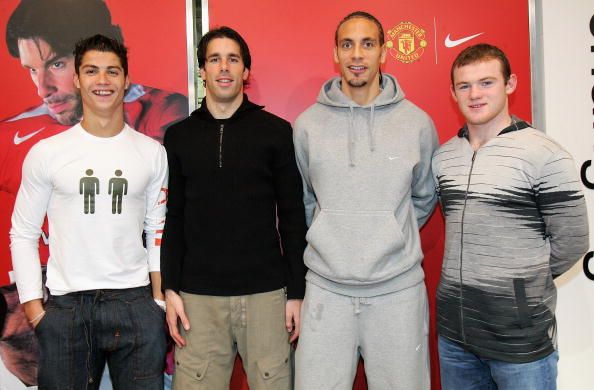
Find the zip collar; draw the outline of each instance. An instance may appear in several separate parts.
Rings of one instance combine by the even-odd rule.
[[[256,110],[261,110],[265,107],[256,104],[249,101],[248,97],[244,92],[242,103],[234,113],[227,120],[235,119],[243,115],[244,113]],[[200,107],[192,112],[191,116],[212,121],[216,121],[208,109],[206,99],[203,99]]]
[[[512,123],[508,126],[500,131],[497,136],[509,133],[514,131],[518,131],[530,127],[532,127],[530,123],[524,121],[513,115],[512,114],[511,120],[512,118]],[[469,139],[469,133],[468,128],[466,123],[458,132],[458,138],[464,138]]]

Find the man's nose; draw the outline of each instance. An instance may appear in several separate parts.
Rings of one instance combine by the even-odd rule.
[[[106,72],[102,71],[99,71],[97,75],[97,82],[100,84],[106,84],[109,82],[108,79]]]
[[[479,86],[475,85],[470,85],[469,88],[469,96],[472,100],[473,99],[480,97],[480,90]]]
[[[353,48],[353,58],[361,58],[363,55],[363,51],[361,45],[357,44],[355,44]]]
[[[222,70],[228,70],[229,68],[229,63],[227,59],[226,58],[222,58],[220,62],[221,71]]]
[[[38,94],[41,98],[45,98],[49,96],[57,91],[55,84],[54,76],[51,73],[44,70],[40,70],[37,75],[37,83]]]

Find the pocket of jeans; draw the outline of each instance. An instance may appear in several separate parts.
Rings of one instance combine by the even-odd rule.
[[[164,310],[157,304],[152,296],[149,296],[148,299],[149,302],[148,303],[149,305],[155,313],[161,317],[164,317],[165,313],[165,310]]]
[[[281,356],[277,355],[275,356],[271,356],[261,359],[256,362],[259,372],[263,380],[267,383],[272,384],[282,379],[290,376],[290,366],[289,357],[285,355]]]
[[[533,325],[527,300],[526,295],[525,283],[525,279],[519,278],[513,278],[513,284],[516,304],[520,328],[525,328],[530,327]]]
[[[44,306],[45,313],[37,324],[33,329],[36,335],[40,334],[43,329],[45,328],[47,323],[51,321],[50,317],[54,315],[54,314],[58,314],[58,321],[63,317],[59,314],[66,315],[72,317],[74,309],[66,307],[57,307],[49,303]],[[64,325],[65,324],[61,324],[60,327]]]
[[[34,333],[37,334],[41,331],[41,328],[46,321],[47,316],[50,314],[50,309],[48,308],[45,309],[45,314],[43,315],[39,321],[33,328]]]
[[[156,305],[149,293],[138,297],[122,308],[129,314],[134,330],[134,352],[134,379],[141,379],[153,378],[162,375],[165,367],[166,342],[164,312]]]

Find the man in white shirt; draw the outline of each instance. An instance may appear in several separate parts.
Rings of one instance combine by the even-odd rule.
[[[41,141],[31,149],[23,165],[23,177],[12,218],[11,251],[19,296],[29,321],[35,328],[40,348],[38,383],[42,389],[73,388],[97,389],[106,361],[109,367],[114,389],[162,389],[165,348],[163,297],[161,292],[159,254],[165,211],[167,176],[167,161],[164,149],[158,142],[130,128],[124,121],[123,98],[129,85],[126,48],[116,40],[97,35],[77,43],[75,50],[75,83],[80,92],[84,116],[81,123],[57,135]],[[44,304],[39,257],[37,245],[46,212],[50,228],[50,252],[46,284],[50,291],[49,300]],[[110,190],[110,183],[125,181],[126,185],[115,197]],[[93,181],[92,194],[87,192],[89,179]],[[146,234],[143,247],[142,232]]]

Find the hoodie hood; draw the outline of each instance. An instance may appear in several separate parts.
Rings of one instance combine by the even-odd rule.
[[[405,95],[395,78],[389,74],[382,74],[381,81],[381,92],[369,105],[361,106],[356,103],[342,92],[341,87],[341,78],[337,77],[329,80],[322,87],[317,99],[318,103],[334,107],[350,108],[351,107],[366,108],[374,106],[377,108],[396,103],[404,99]]]
[[[341,90],[341,78],[337,77],[329,80],[322,87],[317,99],[318,103],[332,107],[349,109],[348,147],[349,159],[349,166],[355,167],[355,156],[354,109],[367,109],[370,111],[368,124],[369,146],[372,153],[375,149],[374,122],[376,109],[392,105],[397,103],[404,99],[405,95],[403,91],[394,77],[388,74],[381,74],[381,80],[380,93],[370,104],[363,106],[356,103]]]

